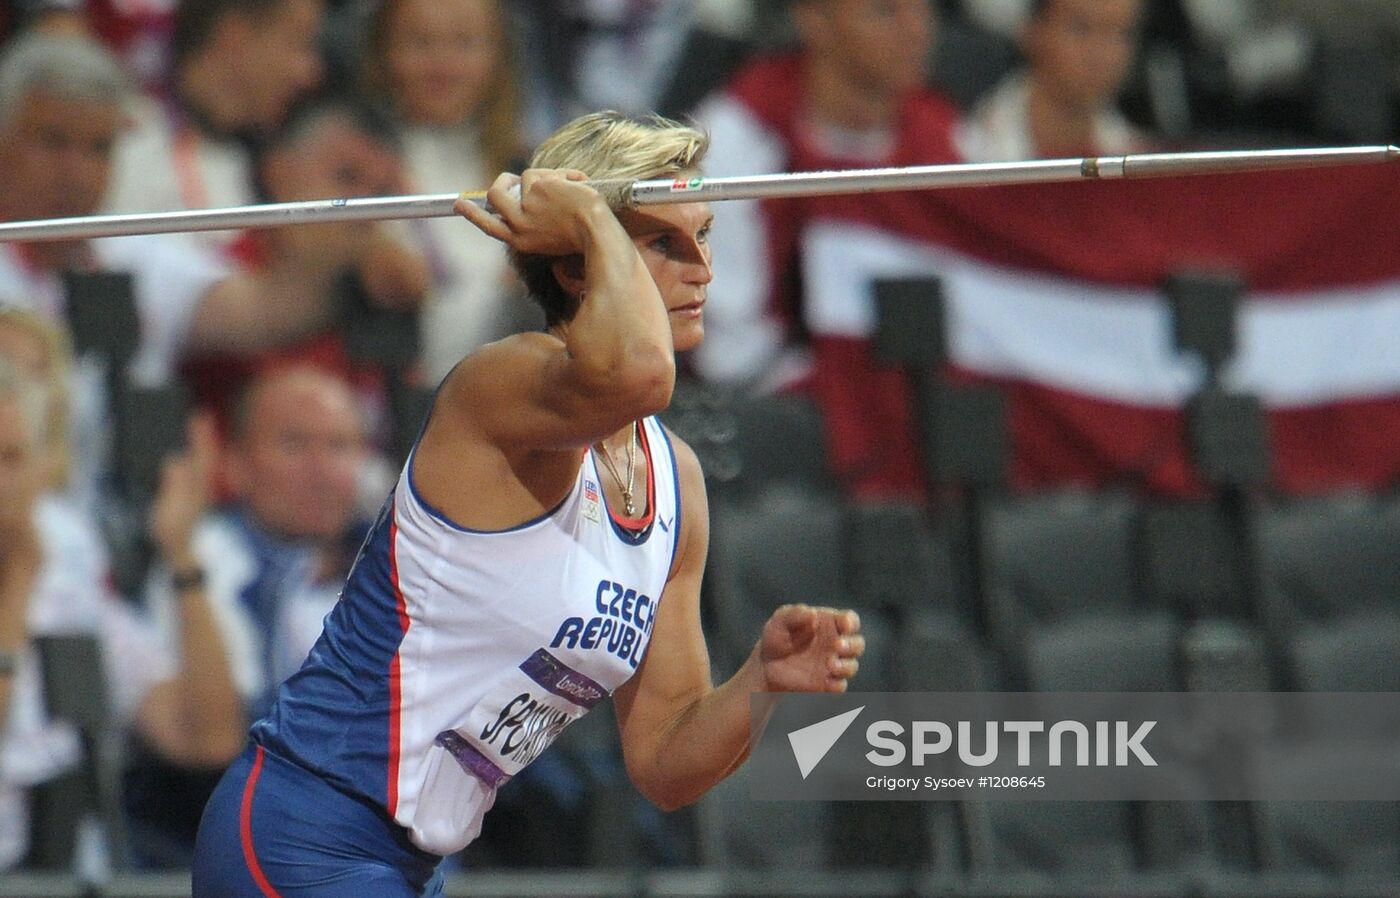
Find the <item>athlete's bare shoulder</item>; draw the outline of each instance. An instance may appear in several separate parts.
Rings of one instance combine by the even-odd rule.
[[[450,414],[470,414],[488,410],[496,398],[509,399],[519,395],[522,385],[532,382],[540,376],[540,370],[565,351],[565,344],[556,335],[540,332],[527,332],[508,336],[475,349],[453,368],[443,383],[441,391]]]
[[[453,370],[454,375],[466,369],[470,378],[472,372],[485,367],[518,364],[524,362],[539,361],[551,355],[564,351],[565,345],[561,339],[553,334],[532,331],[513,334],[479,347],[467,355]]]

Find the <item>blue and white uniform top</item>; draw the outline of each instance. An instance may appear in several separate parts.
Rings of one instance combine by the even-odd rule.
[[[643,659],[675,553],[682,518],[675,454],[660,422],[648,417],[640,428],[642,453],[651,467],[644,518],[622,527],[607,508],[600,466],[588,451],[569,495],[548,514],[509,530],[488,532],[465,529],[430,506],[413,488],[411,457],[364,546],[305,666],[284,684],[268,716],[253,726],[254,741],[322,776],[338,788],[378,803],[420,849],[440,856],[458,851],[474,839],[499,787],[537,757],[563,730],[631,677]]]

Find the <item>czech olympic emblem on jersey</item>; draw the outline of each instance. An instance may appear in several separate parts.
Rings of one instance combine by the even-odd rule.
[[[581,505],[581,513],[584,518],[594,523],[601,523],[601,516],[599,495],[597,487],[593,480],[585,478],[583,482],[583,493]]]

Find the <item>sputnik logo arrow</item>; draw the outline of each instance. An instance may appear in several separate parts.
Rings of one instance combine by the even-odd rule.
[[[863,710],[865,705],[855,709],[791,732],[788,737],[802,777],[805,780],[809,774],[825,756]]]

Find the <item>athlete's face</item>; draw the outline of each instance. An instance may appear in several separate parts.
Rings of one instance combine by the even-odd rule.
[[[233,447],[230,466],[234,488],[262,525],[287,538],[330,541],[341,536],[353,520],[357,503],[358,477],[366,454],[361,421],[348,388],[328,377],[294,373],[264,384],[253,397],[242,437]]]
[[[672,331],[674,347],[679,352],[697,347],[704,338],[703,310],[712,273],[709,234],[713,221],[712,209],[705,203],[654,206],[644,209],[619,212],[618,218],[631,236],[659,291],[667,309]]]

